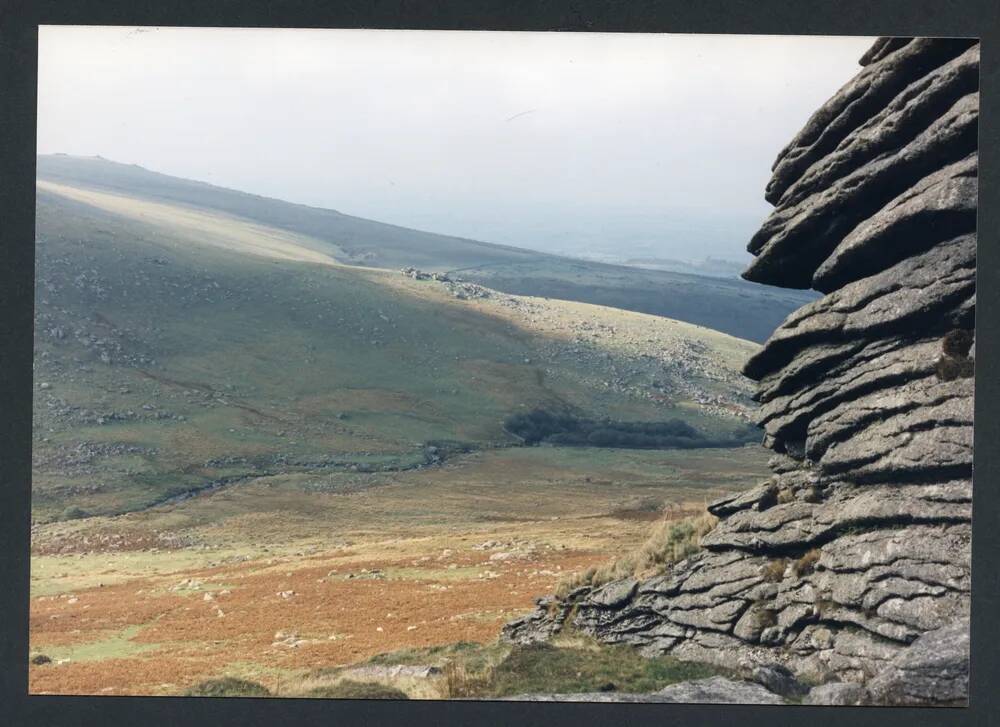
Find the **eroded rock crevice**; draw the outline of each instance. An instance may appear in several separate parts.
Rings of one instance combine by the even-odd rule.
[[[763,445],[775,451],[771,479],[708,506],[720,522],[701,540],[702,550],[654,577],[579,587],[563,598],[542,598],[536,611],[507,625],[503,638],[517,642],[545,640],[569,625],[607,642],[631,644],[648,654],[668,653],[734,668],[782,664],[799,678],[828,684],[806,699],[813,703],[957,704],[967,696],[973,436],[978,84],[979,46],[968,40],[880,38],[861,60],[862,70],[818,111],[778,157],[765,196],[776,208],[747,246],[756,258],[743,277],[772,285],[815,288],[826,295],[791,314],[743,370],[757,385],[757,420],[765,432]]]

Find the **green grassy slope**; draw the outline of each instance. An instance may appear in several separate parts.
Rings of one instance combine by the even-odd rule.
[[[761,343],[788,314],[812,298],[808,292],[777,289],[746,282],[574,260],[518,248],[423,232],[342,214],[336,211],[299,205],[160,174],[132,165],[121,164],[95,157],[46,155],[38,157],[38,178],[53,182],[126,194],[146,199],[226,214],[301,236],[306,247],[336,257],[341,263],[396,269],[410,265],[432,271],[460,271],[461,276],[506,292],[587,302],[643,312],[698,324]]]
[[[409,467],[428,461],[427,442],[455,439],[478,447],[510,444],[501,422],[511,412],[534,406],[568,405],[592,416],[650,420],[681,416],[708,432],[730,431],[736,424],[723,405],[744,400],[749,389],[735,371],[756,346],[706,329],[622,311],[535,300],[459,301],[440,283],[413,280],[393,272],[340,265],[313,257],[310,239],[223,215],[156,214],[144,201],[109,196],[72,199],[43,187],[39,189],[37,223],[35,403],[33,508],[40,521],[134,510],[220,479],[326,465],[341,471]],[[696,405],[694,392],[705,392],[723,403],[714,409]],[[591,321],[621,333],[590,336]],[[651,396],[654,375],[672,385]]]

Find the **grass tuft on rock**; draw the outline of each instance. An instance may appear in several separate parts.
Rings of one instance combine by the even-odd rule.
[[[784,558],[772,560],[762,567],[761,574],[766,582],[774,583],[782,581],[787,569],[788,561]]]
[[[598,586],[617,580],[633,577],[645,577],[660,571],[666,566],[684,559],[700,551],[700,539],[716,525],[717,519],[706,511],[697,515],[681,518],[667,517],[656,524],[647,540],[638,549],[622,555],[602,566],[569,576],[560,581],[556,588],[556,595],[561,599],[580,586]]]
[[[797,560],[793,562],[792,567],[794,573],[799,577],[812,573],[821,557],[821,551],[817,548],[813,548],[807,552]]]

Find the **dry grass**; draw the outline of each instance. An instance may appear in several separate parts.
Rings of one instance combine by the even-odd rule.
[[[637,549],[626,553],[602,565],[562,579],[557,586],[556,595],[563,598],[576,588],[585,585],[595,586],[630,577],[646,577],[660,571],[666,566],[688,557],[699,551],[701,538],[715,526],[717,519],[706,511],[698,514],[680,518],[669,515],[656,524],[646,541]]]
[[[782,558],[773,560],[763,567],[762,574],[766,582],[780,582],[784,577],[788,563],[787,559]]]
[[[693,452],[605,451],[582,452],[538,449],[485,452],[460,466],[407,473],[396,483],[345,496],[313,492],[276,477],[164,508],[112,519],[99,518],[45,526],[34,534],[36,549],[79,541],[68,553],[32,558],[31,646],[54,659],[52,664],[29,666],[32,693],[141,695],[180,693],[206,679],[227,676],[255,681],[279,696],[299,696],[308,689],[297,681],[318,668],[355,665],[379,654],[407,648],[429,648],[458,641],[494,643],[504,622],[533,608],[536,597],[553,592],[562,575],[604,565],[616,554],[639,550],[647,540],[670,541],[670,527],[702,512],[702,501],[753,477],[766,466],[766,457],[753,450]],[[137,534],[169,531],[211,546],[121,552],[95,548],[95,530],[112,532],[112,524]],[[488,665],[467,663],[451,670],[449,691],[457,695],[481,692],[490,678]],[[652,496],[673,506],[673,516],[657,524],[609,515],[623,509],[646,509]],[[304,642],[295,649],[276,642],[277,632],[295,631]],[[668,556],[661,541],[654,563],[684,551],[675,536]],[[391,684],[415,699],[436,697],[401,682]],[[382,570],[383,579],[356,577],[366,570]],[[83,661],[78,657],[84,647],[102,658]],[[174,590],[181,582],[199,581],[200,588]],[[706,481],[714,484],[697,489],[687,483]],[[500,543],[496,548],[480,548],[486,541]],[[504,550],[514,557],[492,559]],[[328,679],[309,687],[333,686]]]
[[[463,661],[450,661],[444,666],[445,688],[445,698],[468,698],[477,696],[487,692],[494,682],[497,664],[492,662],[478,663],[471,663]]]
[[[798,576],[807,575],[813,571],[821,556],[821,551],[817,548],[813,548],[807,552],[792,564],[793,572]]]
[[[31,640],[34,651],[69,658],[66,663],[29,666],[33,693],[94,694],[174,694],[220,674],[251,679],[282,696],[301,696],[307,685],[296,685],[296,673],[318,667],[356,664],[378,654],[402,648],[423,648],[460,641],[492,643],[504,622],[533,607],[534,598],[555,588],[559,572],[585,568],[612,550],[612,542],[595,543],[601,550],[586,551],[557,547],[540,547],[534,555],[491,562],[493,551],[472,549],[476,543],[505,534],[487,529],[474,533],[461,532],[442,538],[418,538],[319,553],[313,556],[287,556],[190,568],[32,599]],[[293,631],[304,641],[296,648],[285,646],[275,634]],[[383,579],[346,578],[366,570],[386,573]],[[170,590],[189,578],[201,584],[196,590]],[[404,684],[392,684],[416,698],[431,698]],[[121,639],[123,625],[142,624],[141,630]],[[475,681],[471,673],[452,675],[453,684]],[[253,669],[233,671],[233,662],[255,665]],[[569,526],[581,532],[590,521],[573,521]],[[548,527],[567,527],[564,520],[549,522]],[[95,653],[95,658],[82,659],[83,650]],[[175,553],[162,553],[163,560],[174,558]],[[307,686],[335,686],[326,682]]]

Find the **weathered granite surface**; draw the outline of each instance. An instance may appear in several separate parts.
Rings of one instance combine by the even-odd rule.
[[[504,638],[523,643],[548,639],[569,625],[607,642],[631,644],[650,655],[664,653],[720,664],[777,692],[792,690],[810,704],[961,704],[967,697],[973,442],[974,346],[977,181],[978,45],[971,41],[882,38],[862,57],[862,71],[822,107],[778,157],[765,197],[777,206],[747,247],[757,257],[744,277],[774,285],[815,288],[827,295],[791,314],[745,367],[744,374],[757,381],[758,421],[765,431],[763,445],[774,450],[771,479],[708,506],[720,523],[702,539],[702,550],[652,578],[581,587],[563,599],[542,599],[537,610],[505,626]],[[817,685],[807,695],[799,679]]]

